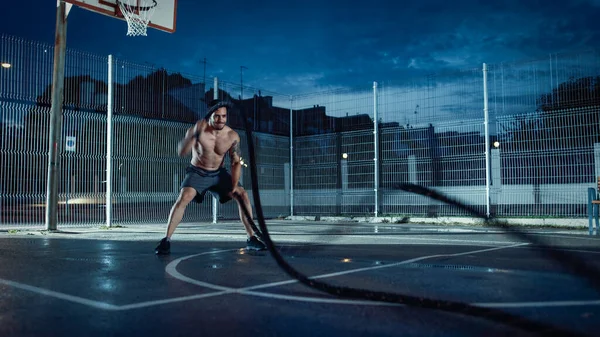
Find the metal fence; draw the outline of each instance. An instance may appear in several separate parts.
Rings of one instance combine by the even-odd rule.
[[[107,130],[112,130],[111,172],[112,224],[165,223],[189,159],[176,156],[174,148],[189,126],[206,113],[207,102],[215,97],[236,101],[248,114],[246,121],[238,111],[228,115],[228,124],[241,133],[243,158],[248,159],[244,129],[247,121],[253,128],[262,205],[268,218],[292,215],[322,215],[367,216],[400,215],[433,217],[464,215],[459,210],[395,189],[396,183],[411,182],[431,187],[497,216],[585,218],[588,187],[595,187],[595,177],[600,175],[600,58],[597,51],[552,56],[543,60],[486,66],[412,79],[408,82],[381,82],[363,87],[291,96],[239,85],[211,79],[118,59],[112,62],[112,97],[108,98],[108,56],[100,56],[67,49],[59,179],[59,225],[86,226],[106,223]],[[53,46],[5,36],[0,39],[0,59],[12,61],[12,67],[0,69],[0,94],[1,124],[0,227],[44,226]],[[188,208],[183,221],[205,221],[238,218],[236,203],[219,205],[208,202]],[[250,192],[250,171],[244,168],[241,181]],[[106,112],[109,100],[113,101],[113,117],[109,125]]]
[[[109,58],[68,49],[66,55],[64,98],[61,128],[58,199],[58,218],[60,226],[88,226],[106,223],[107,167],[107,132],[112,130],[111,165],[112,224],[166,223],[170,209],[179,194],[179,186],[190,159],[178,157],[175,150],[178,142],[193,123],[206,114],[208,102],[216,96],[222,99],[234,99],[235,85],[220,83],[216,91],[211,85],[205,85],[203,77],[180,73],[146,64],[138,64],[118,59],[112,59],[112,72],[108,69]],[[0,226],[4,228],[44,226],[49,143],[48,126],[50,118],[53,46],[2,36],[0,58],[11,61],[11,68],[0,71],[0,107],[2,114],[2,125],[0,129],[0,153],[2,160],[2,171],[0,175]],[[289,215],[289,177],[283,173],[289,165],[289,108],[285,114],[275,123],[256,123],[254,138],[258,151],[260,185],[264,194],[265,214],[271,218]],[[239,217],[236,203],[220,205],[209,199],[201,205],[192,204],[186,211],[184,221],[208,221],[216,219],[231,219]],[[261,103],[277,104],[281,101],[289,103],[289,96],[246,88],[249,97],[238,102],[250,106],[254,118],[271,113],[270,109],[261,109]],[[231,114],[229,123],[238,130],[242,139],[242,157],[247,158],[244,122],[239,114]],[[113,102],[113,116],[108,129],[107,108],[109,99]],[[108,96],[108,72],[112,73],[112,98]],[[251,181],[249,171],[243,170],[242,183]],[[270,96],[259,97],[264,93]]]
[[[587,188],[595,186],[596,178],[600,174],[600,58],[597,51],[552,56],[548,59],[483,67],[427,76],[407,83],[388,82],[376,83],[373,92],[367,88],[338,91],[295,97],[309,114],[294,120],[294,209],[296,214],[360,215],[457,216],[466,215],[458,209],[418,196],[398,191],[394,186],[399,183],[410,182],[431,187],[477,208],[482,212],[503,217],[572,218],[586,218]]]

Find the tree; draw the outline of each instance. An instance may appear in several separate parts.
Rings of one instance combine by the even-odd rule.
[[[595,77],[573,78],[560,84],[549,93],[541,95],[537,100],[537,109],[535,114],[513,116],[511,121],[502,126],[504,139],[502,147],[503,157],[503,179],[517,184],[533,184],[536,191],[542,183],[577,183],[587,181],[589,176],[593,176],[593,159],[590,154],[595,143],[600,143],[600,76]]]
[[[170,93],[176,89],[189,88],[193,86],[192,81],[184,77],[180,74],[168,74],[165,69],[160,69],[146,76],[137,76],[124,85],[115,85],[115,95],[114,100],[115,112],[119,114],[140,116],[148,118],[187,122],[192,122],[196,121],[198,116],[195,111],[189,108]],[[197,94],[197,99],[202,100],[202,94]]]
[[[600,76],[594,77],[572,78],[562,83],[550,93],[542,95],[538,100],[538,112],[541,113],[543,127],[548,130],[550,139],[545,139],[555,148],[578,148],[590,146],[600,141],[599,125],[600,121]],[[560,136],[554,134],[560,129]]]

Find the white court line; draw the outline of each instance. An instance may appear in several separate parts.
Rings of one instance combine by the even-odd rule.
[[[0,283],[39,294],[88,306],[99,309],[115,311],[116,310],[127,310],[136,309],[165,304],[181,302],[235,293],[265,297],[285,299],[293,299],[298,301],[302,301],[326,303],[339,303],[359,305],[382,305],[382,304],[370,301],[345,300],[322,298],[301,297],[290,295],[281,295],[266,293],[253,292],[254,289],[261,289],[283,285],[297,283],[297,280],[289,280],[258,285],[242,288],[236,288],[226,287],[196,280],[188,277],[178,272],[176,268],[181,262],[198,256],[234,251],[239,249],[231,249],[227,250],[217,250],[195,254],[179,258],[171,262],[166,266],[165,271],[173,277],[184,282],[216,290],[217,292],[166,299],[142,302],[124,305],[117,305],[101,302],[46,289],[8,280],[0,279]],[[354,269],[342,272],[319,275],[310,278],[322,278],[333,277],[346,274],[382,268],[387,268],[435,257],[454,256],[479,253],[489,251],[526,245],[527,243],[486,249],[454,254],[446,254],[427,256],[408,260],[393,264]]]
[[[505,244],[518,244],[522,242],[510,241],[499,241],[479,240],[457,239],[445,239],[441,238],[437,239],[429,238],[424,238],[408,236],[392,236],[380,235],[376,236],[360,235],[353,235],[349,238],[368,238],[380,240],[385,239],[395,239],[400,240],[404,239],[407,241],[428,241],[455,242],[471,244],[488,244],[492,245]],[[363,245],[367,245],[372,243],[366,243]],[[323,243],[326,244],[327,242]]]
[[[273,299],[289,300],[303,302],[316,303],[354,305],[377,306],[406,306],[405,304],[386,302],[381,302],[361,300],[349,300],[330,298],[322,298],[280,294],[264,292],[250,291],[240,291],[241,294],[245,294]],[[596,306],[600,305],[600,300],[584,300],[580,301],[557,301],[535,302],[507,302],[469,303],[470,305],[484,307],[502,309],[517,308],[515,309],[526,308],[562,307],[591,306]]]
[[[228,288],[239,294],[256,296],[273,299],[288,300],[315,303],[356,305],[379,306],[405,306],[404,304],[361,300],[351,300],[290,295],[253,291],[257,289],[262,289],[297,283],[296,279],[281,281],[241,288]],[[512,245],[451,254],[442,254],[419,257],[392,264],[353,269],[341,272],[325,274],[309,277],[311,279],[316,279],[332,277],[359,272],[392,267],[438,257],[452,257],[486,252],[510,248],[516,248],[528,245],[528,243],[520,243]],[[481,303],[472,303],[472,305],[484,307],[503,308],[551,307],[568,306],[581,306],[600,305],[600,300],[591,300],[589,301],[563,301],[541,302]],[[189,278],[177,272],[171,275],[177,278],[181,275],[187,280]],[[211,289],[226,288],[221,286],[210,284]],[[194,280],[196,284],[205,286],[207,283]],[[193,256],[181,258],[181,261],[193,257]]]
[[[50,290],[29,285],[4,279],[0,279],[0,283],[20,289],[51,297],[76,303],[99,309],[111,311],[137,309],[152,306],[179,302],[199,299],[222,295],[230,293],[235,293],[237,289],[232,289],[225,291],[220,291],[203,294],[193,295],[181,297],[136,303],[124,305],[115,305],[103,302],[91,300],[84,298]]]
[[[214,292],[167,299],[150,301],[121,305],[116,305],[87,299],[25,284],[8,280],[0,279],[0,283],[17,288],[99,309],[113,311],[131,310],[166,304],[176,303],[236,293],[236,294],[251,295],[273,299],[290,300],[304,302],[332,304],[382,306],[404,306],[403,304],[358,300],[348,300],[332,298],[321,298],[280,294],[252,291],[256,289],[262,289],[284,285],[298,283],[295,279],[264,284],[241,288],[226,287],[192,279],[178,272],[176,268],[179,263],[188,259],[199,256],[239,250],[231,249],[229,250],[217,250],[186,256],[173,261],[164,270],[175,278],[187,283],[218,290]],[[535,302],[511,302],[503,303],[499,302],[471,303],[476,306],[495,308],[559,307],[564,306],[595,306],[600,305],[600,300],[591,300],[587,301],[557,301]],[[392,264],[355,269],[342,272],[318,275],[309,278],[314,279],[331,277],[368,270],[391,267],[437,257],[459,256],[509,248],[517,248],[528,244],[527,242],[513,245],[452,254],[443,254],[420,257]]]
[[[230,293],[234,293],[257,296],[274,299],[292,300],[305,302],[335,304],[367,305],[376,306],[396,306],[401,304],[393,304],[382,302],[359,300],[350,300],[314,297],[276,294],[263,292],[257,292],[252,290],[269,288],[284,285],[298,283],[296,279],[275,282],[241,288],[229,288],[192,279],[176,271],[176,266],[182,261],[198,255],[187,256],[174,261],[167,265],[166,270],[171,276],[182,281],[218,290],[229,289]],[[389,268],[401,265],[438,257],[449,257],[480,253],[528,245],[528,243],[520,243],[513,245],[483,249],[459,253],[449,254],[439,254],[415,258],[396,263],[391,264],[367,267],[354,269],[341,272],[318,275],[309,277],[311,279],[316,279],[333,277],[353,273],[378,269]]]
[[[80,304],[99,309],[114,311],[117,310],[125,310],[141,308],[158,305],[170,303],[186,301],[232,293],[236,292],[236,289],[217,286],[213,288],[221,291],[209,293],[159,300],[136,303],[124,305],[116,305],[84,298],[63,293],[42,288],[0,278],[0,284],[4,284],[16,288],[47,296]],[[229,250],[216,250],[192,255],[178,259],[170,263],[171,264],[176,261],[180,262],[187,259],[198,256],[225,252],[239,250],[237,249],[231,249]],[[203,282],[196,281],[198,284]]]
[[[492,251],[510,248],[514,248],[526,245],[529,243],[520,243],[516,244],[507,246],[484,249],[466,252],[461,253],[447,254],[443,254],[433,255],[415,258],[395,263],[384,265],[374,266],[355,269],[346,271],[327,274],[311,277],[315,279],[322,278],[332,277],[337,276],[363,271],[368,271],[378,269],[393,267],[433,258],[442,257],[453,257],[471,254],[474,254]]]
[[[194,300],[211,297],[218,296],[235,292],[235,288],[230,291],[220,291],[203,294],[172,298],[161,300],[142,302],[125,305],[117,306],[114,310],[127,310],[136,309],[165,304],[176,303],[186,301]]]
[[[172,261],[165,267],[165,271],[170,275],[175,278],[184,282],[216,290],[229,292],[233,292],[234,288],[226,287],[204,282],[194,279],[188,277],[178,272],[176,268],[181,262],[198,256],[210,254],[215,254],[225,252],[236,251],[240,249],[230,249],[228,250],[218,250],[191,255],[182,257]]]
[[[500,302],[496,303],[493,302],[489,303],[472,303],[473,305],[478,306],[492,308],[528,308],[535,307],[533,308],[551,307],[558,307],[581,306],[593,306],[600,305],[600,300],[590,300],[586,301],[559,301],[529,302],[508,302],[504,303]]]
[[[448,254],[442,254],[419,257],[390,264],[366,267],[348,270],[340,272],[325,274],[309,277],[309,279],[317,279],[333,277],[354,273],[379,269],[394,267],[415,262],[438,257],[452,257],[486,252],[509,248],[513,248],[528,245],[528,243],[521,243],[508,246],[491,248],[460,253]],[[286,284],[297,283],[298,281],[294,279],[294,280],[283,281],[270,283],[249,287],[239,289],[239,291],[262,289]]]
[[[238,289],[238,293],[274,299],[290,300],[304,302],[335,304],[367,305],[370,306],[405,306],[404,304],[394,303],[359,300],[350,300],[301,296],[252,291],[255,289],[262,289],[284,285],[298,283],[298,280],[289,280],[242,288]],[[593,306],[600,305],[600,300],[589,300],[585,301],[548,301],[542,302],[538,301],[528,302],[505,302],[471,303],[471,305],[483,307],[496,308],[527,308],[534,307],[538,308],[547,307],[576,306]],[[360,268],[336,273],[326,274],[309,277],[309,279],[317,279],[337,276],[357,272],[397,266],[437,257],[448,257],[465,255],[497,250],[508,248],[516,248],[529,244],[527,243],[507,246],[453,254],[444,254],[420,257],[392,264],[372,267]]]
[[[264,292],[248,291],[240,291],[241,294],[263,297],[271,299],[278,299],[283,300],[316,303],[335,304],[354,305],[377,306],[406,306],[405,304],[386,302],[380,302],[364,300],[350,300],[331,298],[326,298],[310,297],[291,295],[280,294]]]
[[[0,279],[0,283],[20,289],[43,295],[60,299],[84,305],[95,308],[107,310],[115,310],[117,306],[110,304],[98,301],[96,301],[76,296],[66,294],[42,288],[21,283],[3,279]]]

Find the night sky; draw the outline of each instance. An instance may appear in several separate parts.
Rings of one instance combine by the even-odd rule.
[[[207,76],[217,76],[226,81],[240,83],[240,66],[248,67],[244,72],[244,84],[286,94],[293,94],[341,87],[368,86],[374,81],[402,81],[407,78],[454,69],[480,68],[483,61],[490,64],[543,58],[552,53],[586,50],[600,45],[600,0],[549,1],[545,0],[460,1],[432,0],[409,1],[391,0],[356,1],[350,0],[263,0],[259,1],[235,0],[208,1],[179,0],[177,16],[177,31],[172,34],[150,29],[148,37],[126,37],[126,22],[73,7],[68,18],[67,47],[102,55],[110,54],[134,62],[146,62],[184,73],[203,74],[202,59],[207,58]],[[0,12],[0,33],[46,43],[54,42],[56,0],[15,1],[5,4],[6,10]]]

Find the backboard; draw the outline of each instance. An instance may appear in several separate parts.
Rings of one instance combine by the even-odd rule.
[[[176,24],[177,0],[152,0],[148,1],[153,5],[156,3],[152,17],[148,26],[149,27],[171,33],[175,32]],[[125,19],[117,3],[118,0],[62,0],[68,3],[99,13],[124,20]],[[140,7],[143,7],[142,0],[138,1]]]

